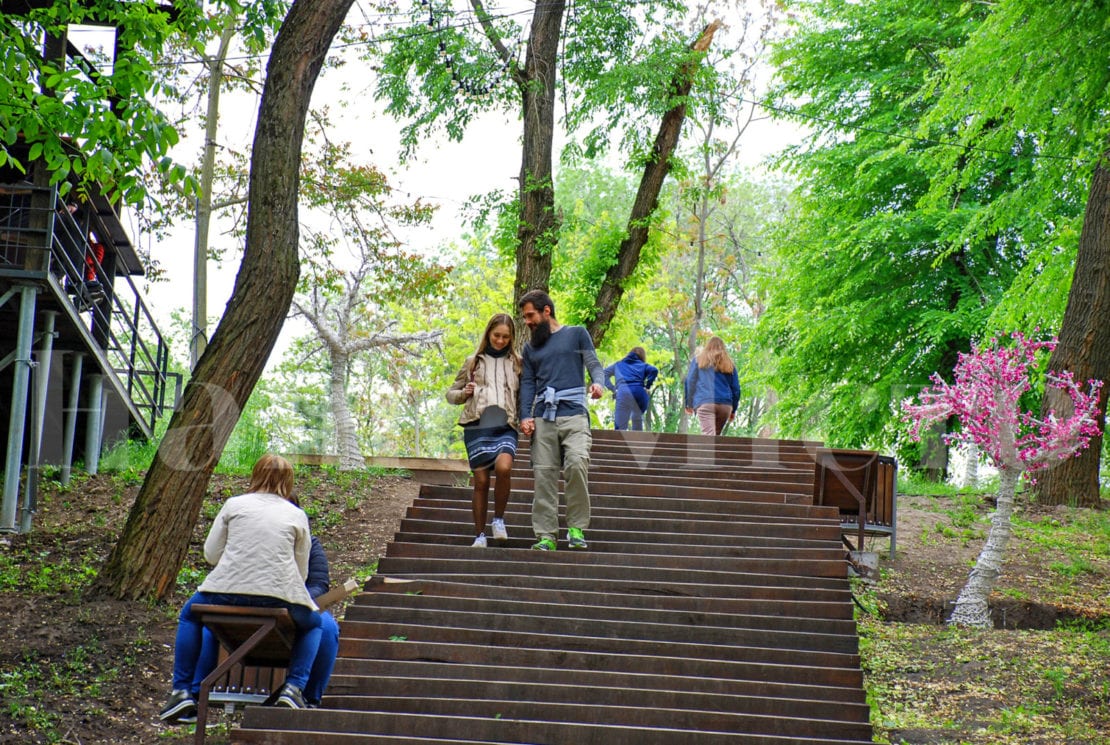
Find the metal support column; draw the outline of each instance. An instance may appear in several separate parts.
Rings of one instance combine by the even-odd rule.
[[[75,437],[80,399],[83,361],[85,356],[84,352],[76,352],[73,356],[73,362],[71,372],[71,380],[66,408],[64,414],[64,420],[61,483],[67,486],[71,475]]]
[[[101,443],[103,418],[102,414],[103,404],[103,375],[99,372],[89,377],[90,385],[88,393],[88,405],[86,421],[85,456],[85,464],[87,473],[94,476],[98,471],[98,465]]]
[[[0,506],[0,532],[16,532],[20,481],[22,470],[23,440],[26,426],[30,373],[32,364],[31,351],[34,334],[34,323],[37,288],[32,286],[21,286],[19,290],[20,299],[19,322],[12,374],[13,383],[4,473],[3,497]]]
[[[53,354],[53,343],[55,336],[55,321],[57,313],[53,311],[48,311],[43,314],[44,326],[41,336],[37,362],[34,372],[34,388],[32,402],[33,413],[27,474],[24,486],[24,495],[22,509],[20,515],[20,531],[24,533],[31,531],[32,517],[37,507],[37,489],[40,473],[42,441],[45,424],[46,403],[48,394]]]

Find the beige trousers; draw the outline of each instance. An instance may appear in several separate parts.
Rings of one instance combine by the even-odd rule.
[[[535,483],[532,511],[533,530],[537,538],[547,537],[555,539],[558,531],[558,484],[561,471],[565,483],[565,489],[567,526],[586,530],[590,520],[590,500],[588,490],[589,455],[592,439],[586,414],[568,417],[559,417],[553,422],[537,418],[531,440],[531,458]]]

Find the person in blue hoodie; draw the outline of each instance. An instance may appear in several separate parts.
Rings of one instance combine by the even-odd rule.
[[[619,430],[628,430],[631,418],[631,430],[643,431],[643,416],[650,402],[648,393],[658,374],[658,368],[646,363],[646,353],[642,347],[634,347],[623,359],[609,366],[604,369],[604,385],[615,394],[614,429]]]
[[[740,389],[736,367],[726,351],[723,341],[718,336],[712,336],[691,362],[684,382],[685,410],[687,414],[696,413],[702,433],[706,435],[720,435],[729,421],[733,419],[738,408]]]
[[[336,663],[340,632],[338,622],[330,612],[321,609],[319,613],[321,633],[319,646],[312,663],[302,694],[308,708],[318,708]],[[330,590],[330,571],[328,559],[321,542],[316,536],[312,536],[305,587],[314,600]],[[194,699],[198,693],[201,681],[217,666],[219,659],[219,643],[212,631],[206,627],[203,631],[202,644],[192,687]],[[183,724],[187,721],[179,718]]]

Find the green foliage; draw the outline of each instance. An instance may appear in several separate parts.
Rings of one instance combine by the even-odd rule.
[[[182,184],[186,172],[168,157],[169,149],[179,141],[174,125],[153,105],[160,93],[155,60],[167,45],[187,40],[200,44],[207,24],[199,5],[181,4],[173,21],[156,7],[145,3],[115,3],[102,0],[82,4],[60,2],[29,10],[26,16],[0,15],[0,34],[6,53],[0,57],[0,159],[24,172],[31,161],[43,160],[52,182],[67,190],[72,180],[81,189],[90,182],[99,182],[109,194],[135,205],[146,197],[145,185],[138,176],[149,164],[168,179]],[[64,34],[70,24],[102,24],[118,28],[115,60],[110,60],[110,74],[101,74],[109,61],[94,54],[91,62],[42,60],[39,49],[43,34]],[[20,140],[29,147],[26,161],[18,161],[12,149]]]
[[[102,455],[99,462],[99,469],[105,472],[114,472],[122,474],[135,474],[143,472],[148,469],[157,450],[157,445],[160,438],[153,438],[149,440],[121,440],[112,445]]]
[[[562,215],[558,253],[553,258],[551,290],[557,298],[558,317],[565,323],[582,324],[596,315],[593,304],[606,272],[616,262],[621,241],[627,236],[626,222],[634,196],[634,187],[628,176],[612,172],[599,164],[580,162],[577,166],[564,168],[560,174],[556,204]],[[637,270],[641,276],[649,268],[646,263]],[[654,251],[647,249],[649,259]]]
[[[399,200],[380,169],[352,160],[349,143],[336,143],[325,135],[325,118],[319,113],[307,139],[310,149],[302,168],[302,202],[326,220],[326,229],[306,231],[303,237],[304,269],[293,306],[312,328],[311,335],[298,340],[283,365],[283,374],[295,384],[282,387],[286,407],[314,425],[303,429],[293,439],[303,439],[303,432],[310,432],[307,450],[323,453],[339,451],[348,461],[357,461],[358,452],[374,452],[374,442],[367,442],[374,414],[364,411],[362,398],[368,381],[365,373],[377,366],[398,378],[417,364],[435,340],[423,318],[415,324],[413,310],[432,307],[429,301],[441,297],[451,268],[407,249],[397,235],[398,228],[419,228],[429,223],[435,208],[419,199],[413,202]],[[368,424],[362,437],[355,435],[358,421]],[[392,392],[414,389],[403,385],[394,387]],[[413,381],[428,380],[427,376],[411,375]]]
[[[476,14],[471,10],[457,11],[445,0],[434,0],[402,9],[392,2],[381,2],[378,9],[394,20],[369,52],[380,69],[375,96],[387,103],[387,112],[402,122],[401,143],[407,158],[423,140],[444,133],[452,140],[461,140],[468,126],[484,111],[516,112],[520,104],[522,79],[514,79],[524,62],[525,30],[517,13]],[[560,100],[565,102],[567,131],[586,130],[584,151],[592,154],[608,147],[613,131],[624,125],[641,136],[653,117],[644,117],[645,110],[663,111],[671,74],[690,40],[678,38],[672,29],[687,7],[677,0],[638,4],[635,13],[614,12],[610,2],[570,4],[564,22],[563,42],[556,77]],[[477,21],[485,15],[487,27]]]
[[[967,147],[934,149],[930,163],[938,175],[925,202],[940,209],[956,194],[986,183],[994,185],[992,199],[981,199],[976,216],[964,230],[968,237],[995,234],[1004,225],[1008,242],[1028,246],[1029,258],[1020,277],[991,320],[993,330],[1031,329],[1037,325],[1055,329],[1063,313],[1092,169],[1109,145],[1110,125],[1103,113],[1110,102],[1110,71],[1088,52],[1110,42],[1110,9],[1101,3],[1079,2],[1056,8],[1028,0],[1004,0],[992,4],[963,44],[943,54],[943,64],[929,77],[926,92],[936,100],[922,124],[922,132],[941,133]]]
[[[231,474],[249,474],[257,460],[263,455],[270,452],[270,439],[266,419],[271,400],[265,387],[256,386],[225,445],[215,470],[220,473]]]
[[[803,180],[795,207],[776,236],[774,255],[763,278],[769,309],[761,320],[756,344],[775,353],[763,380],[780,393],[775,416],[785,436],[818,436],[843,447],[891,442],[897,401],[922,386],[934,371],[950,370],[957,356],[987,329],[993,306],[1009,287],[1025,257],[1026,247],[1000,225],[991,231],[973,230],[982,208],[1022,174],[1027,162],[1016,152],[1004,163],[1010,178],[970,183],[942,205],[926,201],[935,182],[961,166],[955,162],[943,173],[936,170],[932,142],[912,140],[932,102],[923,85],[946,51],[960,47],[982,19],[982,10],[960,14],[962,3],[901,0],[849,5],[829,0],[810,4],[796,19],[797,28],[776,48],[779,81],[773,97],[781,102],[800,96],[807,100],[796,109],[815,129],[807,144],[790,152],[784,162]]]
[[[772,303],[759,331],[760,345],[777,353],[765,377],[781,394],[777,415],[784,434],[821,436],[839,445],[885,444],[897,437],[893,402],[915,391],[931,372],[950,370],[956,356],[973,341],[1003,331],[1058,327],[1066,302],[1092,167],[1107,147],[1110,72],[1088,50],[1104,45],[1110,32],[1110,9],[1095,3],[1074,3],[1064,11],[1029,0],[1007,0],[986,4],[908,0],[848,3],[825,0],[805,4],[794,17],[795,29],[776,48],[778,82],[772,98],[783,108],[793,107],[813,129],[813,136],[781,161],[804,181],[796,210],[777,238],[776,262],[766,284]]]

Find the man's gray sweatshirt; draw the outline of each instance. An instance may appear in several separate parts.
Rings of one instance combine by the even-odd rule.
[[[521,417],[542,417],[544,407],[542,401],[534,401],[538,394],[541,398],[548,386],[560,392],[585,386],[584,370],[588,371],[591,383],[600,383],[604,378],[604,373],[588,332],[581,326],[564,325],[554,332],[543,347],[535,349],[530,342],[524,346],[520,391]],[[557,416],[562,417],[588,413],[583,400],[559,401]]]

